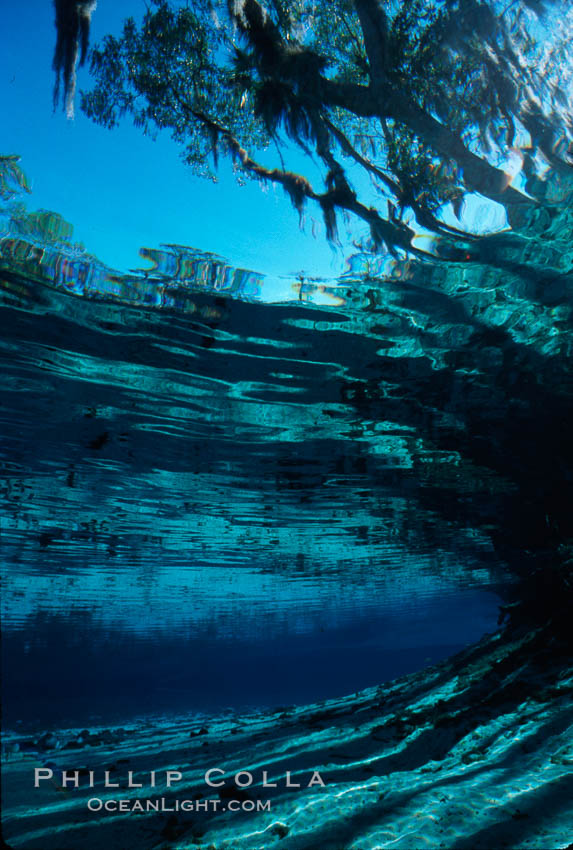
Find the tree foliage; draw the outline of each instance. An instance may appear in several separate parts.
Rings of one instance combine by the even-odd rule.
[[[0,200],[5,201],[11,200],[23,191],[30,193],[31,189],[26,176],[19,165],[20,156],[14,155],[0,155]]]
[[[329,238],[336,238],[337,213],[345,210],[367,223],[374,244],[411,251],[414,223],[446,235],[470,238],[463,230],[446,224],[440,212],[448,203],[459,217],[467,192],[478,193],[509,208],[536,203],[537,174],[546,167],[567,168],[571,126],[565,94],[569,82],[567,17],[562,19],[563,34],[547,41],[542,15],[552,16],[545,4],[531,0],[502,7],[477,0],[333,0],[325,4],[301,0],[195,0],[190,4],[153,0],[140,25],[128,18],[120,37],[108,36],[92,53],[91,66],[96,86],[82,97],[82,109],[97,122],[112,128],[127,114],[146,132],[167,128],[183,147],[185,160],[201,174],[212,176],[220,154],[232,157],[240,173],[283,186],[300,213],[309,199],[321,205]],[[290,141],[321,167],[321,186],[285,167]],[[524,179],[518,191],[512,184],[505,162],[518,145]]]

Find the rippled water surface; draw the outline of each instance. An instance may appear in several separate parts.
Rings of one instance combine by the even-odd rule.
[[[0,486],[2,831],[10,846],[31,850],[196,847],[242,850],[377,850],[381,848],[558,848],[571,842],[573,523],[573,125],[571,121],[573,1],[378,3],[139,2],[36,1],[23,22],[11,6],[2,18],[11,41],[0,56],[0,79],[7,81],[0,158]]]
[[[189,711],[285,704],[347,693],[421,667],[456,650],[496,627],[499,596],[512,582],[486,531],[496,509],[491,496],[512,491],[503,477],[471,463],[432,437],[432,428],[459,429],[460,385],[443,386],[444,359],[474,331],[462,303],[455,325],[423,332],[416,319],[441,310],[438,297],[406,281],[409,264],[398,265],[385,293],[355,279],[315,284],[267,279],[233,269],[212,257],[174,248],[153,254],[154,268],[145,275],[118,278],[94,263],[41,243],[5,237],[1,319],[4,606],[5,720],[78,724],[166,711]],[[483,500],[482,526],[467,523],[463,510]],[[451,414],[433,412],[432,394],[451,395]],[[495,360],[495,348],[485,349],[482,356]],[[403,396],[404,378],[413,394]]]

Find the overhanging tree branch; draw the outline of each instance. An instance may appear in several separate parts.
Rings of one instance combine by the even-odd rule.
[[[471,235],[448,225],[436,218],[429,210],[425,209],[418,203],[411,193],[407,193],[405,189],[397,182],[389,177],[386,173],[357,151],[345,134],[328,119],[325,119],[325,123],[343,151],[365,170],[374,176],[390,190],[399,204],[410,207],[413,211],[419,223],[437,232],[441,232],[470,240],[476,238]]]
[[[459,136],[419,106],[402,90],[398,90],[390,84],[386,73],[388,42],[388,25],[386,16],[378,0],[354,0],[370,65],[371,85],[367,86],[352,84],[341,85],[325,78],[317,64],[307,83],[314,87],[325,106],[339,106],[356,115],[398,120],[409,128],[426,144],[434,148],[439,154],[456,161],[463,170],[465,182],[469,188],[495,201],[516,204],[530,203],[529,199],[511,187],[509,176],[466,148]],[[277,76],[292,62],[293,48],[282,39],[277,29],[269,20],[258,0],[244,0],[239,7],[244,35],[261,53],[262,71]]]
[[[365,48],[369,63],[370,76],[375,89],[378,95],[387,83],[388,47],[388,20],[379,0],[353,0],[363,34]]]
[[[403,208],[412,209],[418,223],[437,233],[469,241],[475,237],[440,221],[436,212],[445,202],[460,203],[465,192],[476,192],[507,207],[538,203],[512,187],[510,175],[490,162],[480,150],[471,148],[467,138],[493,139],[499,163],[503,154],[501,133],[524,108],[519,87],[512,91],[513,71],[496,53],[497,19],[485,2],[472,3],[490,29],[485,35],[484,49],[473,36],[462,0],[425,5],[421,0],[386,5],[379,0],[331,0],[327,8],[302,2],[283,14],[284,9],[264,0],[200,0],[190,6],[176,5],[170,0],[156,0],[140,28],[130,19],[120,39],[109,37],[92,56],[92,70],[97,80],[95,91],[84,97],[83,107],[96,121],[112,128],[124,113],[131,113],[138,126],[168,128],[187,151],[187,161],[205,175],[210,146],[216,156],[218,139],[246,173],[283,186],[299,212],[308,199],[321,205],[329,238],[334,238],[337,210],[347,210],[368,223],[376,241],[412,250],[412,232],[401,222]],[[317,191],[303,176],[287,170],[279,155],[277,168],[265,167],[247,153],[247,145],[256,150],[272,143],[283,129],[307,156],[317,155],[324,166],[326,192]],[[387,222],[376,210],[360,202],[342,165],[347,156],[391,194]],[[353,125],[358,132],[363,119],[379,120],[388,131],[372,137],[372,153],[351,143]],[[546,116],[529,118],[536,151],[547,148],[559,135]],[[533,156],[525,156],[525,166],[534,170]],[[215,26],[211,13],[216,7],[220,18]],[[527,86],[531,86],[536,73],[530,68]],[[348,12],[355,13],[350,26]]]
[[[345,181],[336,181],[327,191],[322,193],[315,191],[307,179],[296,173],[279,169],[270,169],[262,165],[252,158],[234,135],[228,129],[206,114],[192,108],[178,96],[179,107],[189,116],[200,122],[216,140],[223,139],[233,158],[239,161],[243,169],[262,180],[279,184],[286,191],[300,215],[307,199],[319,203],[324,216],[329,238],[335,238],[335,228],[333,214],[337,208],[346,210],[356,215],[368,224],[375,244],[385,243],[392,252],[396,247],[421,255],[426,253],[412,247],[411,241],[416,233],[402,223],[396,224],[383,219],[375,208],[367,206],[361,203]]]

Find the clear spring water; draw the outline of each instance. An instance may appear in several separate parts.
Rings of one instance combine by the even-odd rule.
[[[495,630],[501,594],[513,581],[488,532],[499,505],[515,488],[500,473],[462,456],[456,445],[466,426],[459,419],[469,386],[479,409],[491,389],[472,378],[463,361],[475,324],[463,307],[473,289],[462,286],[457,319],[441,328],[432,315],[442,309],[435,292],[417,292],[408,263],[396,263],[385,286],[375,290],[352,270],[340,281],[305,286],[237,271],[214,258],[180,248],[150,253],[155,263],[150,273],[119,277],[56,240],[58,219],[52,216],[41,232],[23,237],[12,220],[2,241],[2,544],[4,571],[4,721],[37,727],[125,721],[134,716],[292,704],[345,694],[427,665]],[[459,351],[460,369],[443,385],[452,351]],[[497,412],[490,402],[488,416],[504,416],[505,397],[499,393]],[[492,345],[481,353],[487,363],[497,361]],[[438,409],[438,395],[447,393],[445,409]]]
[[[338,278],[272,277],[238,268],[210,254],[175,245],[141,249],[144,269],[116,272],[101,261],[132,267],[134,232],[154,247],[167,239],[218,248],[191,233],[225,233],[239,233],[246,251],[219,249],[237,263],[272,271],[268,250],[309,271],[314,261],[257,192],[238,212],[230,189],[209,196],[171,166],[177,153],[159,140],[154,148],[120,127],[105,140],[91,124],[48,120],[51,4],[38,0],[23,23],[8,7],[2,19],[10,36],[0,59],[4,90],[4,153],[19,152],[36,170],[31,207],[20,203],[29,184],[18,178],[15,156],[0,161],[0,333],[0,516],[2,587],[3,832],[25,848],[197,846],[269,850],[270,846],[373,850],[384,847],[565,847],[571,839],[571,670],[564,626],[573,537],[573,455],[571,134],[567,116],[569,70],[567,4],[498,4],[499,17],[545,10],[547,24],[535,24],[536,47],[516,59],[518,89],[535,64],[538,88],[525,86],[524,125],[498,127],[497,164],[507,172],[506,208],[472,194],[449,221],[484,237],[476,240],[416,233],[417,256],[356,253]],[[143,775],[177,765],[186,773],[183,786],[159,792],[203,800],[205,767],[217,764],[228,770],[323,771],[328,785],[295,793],[278,782],[269,811],[244,817],[92,812],[85,804],[94,791],[67,787],[64,769]],[[499,605],[517,599],[510,627],[475,646],[480,636],[497,628]],[[127,2],[97,11],[100,36],[113,29],[112,15],[129,12]],[[56,780],[31,793],[33,766],[54,769]],[[78,225],[78,235],[56,212],[31,211],[33,204],[54,206]],[[438,666],[427,666],[469,644],[473,647]],[[423,666],[427,670],[396,683],[387,680]],[[83,237],[98,259],[73,240]]]

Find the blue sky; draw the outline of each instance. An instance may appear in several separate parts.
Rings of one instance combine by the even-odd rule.
[[[62,111],[52,112],[53,73],[50,66],[55,42],[54,13],[51,0],[29,0],[24,4],[9,4],[3,11],[3,48],[0,54],[0,86],[4,119],[0,140],[0,153],[17,154],[34,190],[27,203],[31,209],[53,209],[73,224],[75,239],[83,242],[87,250],[115,268],[127,269],[145,265],[138,256],[139,246],[155,247],[167,241],[221,254],[233,264],[276,275],[300,272],[330,277],[343,270],[343,251],[335,251],[327,244],[319,211],[309,207],[304,233],[299,228],[298,216],[280,188],[263,190],[256,182],[238,187],[227,162],[220,162],[218,185],[195,177],[179,158],[179,149],[165,132],[154,141],[126,122],[112,132],[96,126],[80,112],[76,98],[76,118],[69,122]],[[100,0],[92,19],[91,44],[95,43],[108,33],[120,34],[122,21],[130,14],[139,19],[146,9],[143,0]],[[88,66],[78,70],[78,90],[91,87]],[[312,217],[317,220],[317,238],[313,237]]]

